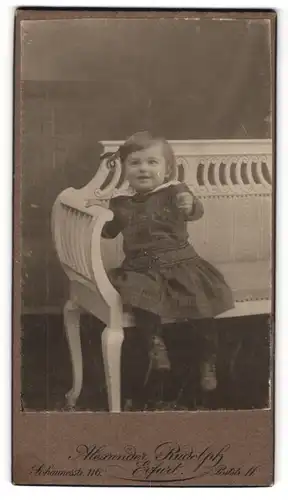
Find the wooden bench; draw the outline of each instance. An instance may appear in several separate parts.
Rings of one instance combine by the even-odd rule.
[[[271,284],[272,280],[271,259],[272,237],[271,223],[272,219],[271,187],[272,167],[272,146],[270,140],[254,141],[171,141],[177,160],[177,178],[185,182],[202,201],[204,206],[204,215],[202,219],[188,224],[193,236],[193,245],[202,257],[214,264],[223,274],[233,290],[236,306],[220,317],[262,314],[271,312]],[[121,235],[114,240],[105,240],[100,237],[105,223],[113,218],[113,213],[104,206],[89,206],[89,200],[97,198],[107,200],[117,192],[126,193],[128,188],[119,161],[110,161],[109,153],[115,152],[121,142],[103,142],[105,154],[93,179],[81,189],[68,188],[57,197],[52,211],[52,230],[56,250],[62,266],[70,281],[70,296],[64,308],[64,320],[73,368],[73,387],[66,396],[68,405],[74,408],[82,388],[82,358],[80,332],[80,313],[84,310],[99,318],[106,326],[102,334],[102,349],[110,412],[121,412],[121,397],[120,370],[121,348],[124,336],[123,328],[134,325],[131,314],[124,312],[120,296],[108,279],[106,271],[119,265],[123,257]]]

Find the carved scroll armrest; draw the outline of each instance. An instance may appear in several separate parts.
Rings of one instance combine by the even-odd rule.
[[[87,286],[92,282],[98,293],[98,300],[95,294],[95,301],[102,300],[103,304],[98,304],[100,308],[107,306],[109,310],[106,323],[119,325],[122,317],[122,303],[119,295],[110,282],[103,264],[101,252],[101,235],[103,227],[105,223],[111,221],[114,215],[112,211],[102,206],[96,205],[89,207],[85,206],[85,198],[83,199],[82,193],[72,188],[68,188],[58,196],[54,204],[52,214],[52,232],[56,250],[60,261],[64,270],[71,281],[79,281],[83,283],[83,277],[87,282]]]

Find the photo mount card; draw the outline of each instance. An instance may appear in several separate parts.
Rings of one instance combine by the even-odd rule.
[[[18,8],[15,17],[14,100],[13,367],[13,417],[12,482],[18,485],[162,486],[271,486],[274,479],[274,419],[275,161],[276,14],[272,11],[91,10]]]

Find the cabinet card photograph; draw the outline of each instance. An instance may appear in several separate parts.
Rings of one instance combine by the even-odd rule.
[[[13,480],[16,484],[173,486],[270,485],[273,481],[273,386],[274,352],[275,60],[276,14],[270,11],[217,11],[69,10],[19,9],[15,12],[14,227],[13,388]]]

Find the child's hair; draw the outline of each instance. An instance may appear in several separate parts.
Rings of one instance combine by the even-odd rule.
[[[166,161],[167,170],[166,181],[174,179],[176,175],[176,161],[175,156],[173,150],[171,146],[165,138],[157,136],[153,136],[149,132],[143,131],[145,132],[138,132],[134,134],[126,140],[124,144],[119,147],[117,154],[120,158],[121,164],[124,165],[125,161],[129,155],[133,152],[140,151],[148,148],[155,144],[161,144],[163,151],[163,155]]]

